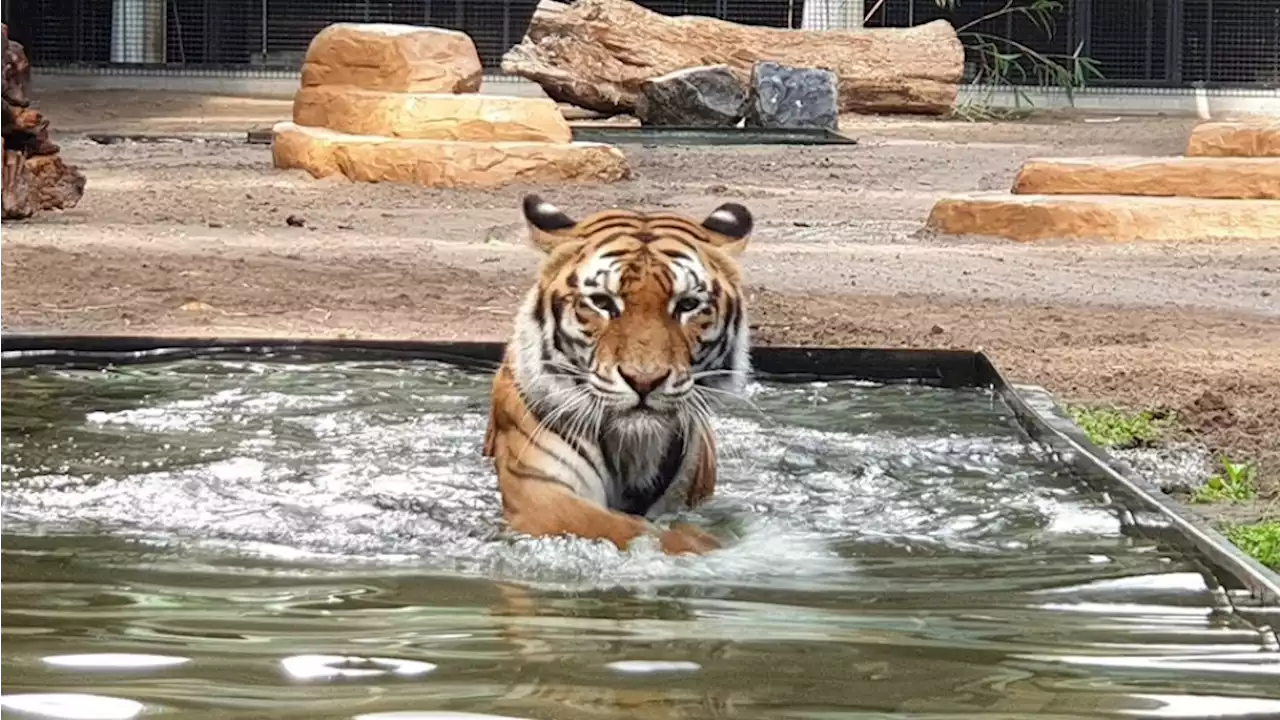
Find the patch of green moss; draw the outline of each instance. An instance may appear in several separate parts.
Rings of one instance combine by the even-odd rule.
[[[1254,524],[1234,526],[1227,529],[1226,536],[1231,542],[1269,568],[1280,571],[1280,521],[1269,521]]]
[[[1173,417],[1147,410],[1130,412],[1109,408],[1070,407],[1067,412],[1074,422],[1082,428],[1091,442],[1102,447],[1122,449],[1151,446],[1173,425]]]

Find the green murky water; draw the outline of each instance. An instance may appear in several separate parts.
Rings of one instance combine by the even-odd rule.
[[[430,718],[465,712],[520,718],[944,718],[1273,717],[1280,715],[1280,653],[1227,605],[1188,558],[1135,532],[1126,509],[1073,479],[1020,434],[1005,407],[988,393],[852,383],[755,384],[748,404],[725,409],[717,423],[723,457],[718,497],[694,518],[733,542],[705,558],[667,558],[645,545],[626,553],[586,541],[515,539],[502,531],[492,471],[480,455],[489,378],[426,362],[309,362],[243,358],[171,362],[105,370],[7,369],[3,375],[3,702],[5,717]]]

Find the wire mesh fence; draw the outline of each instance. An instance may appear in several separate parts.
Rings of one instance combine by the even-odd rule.
[[[969,80],[1029,85],[1057,84],[1023,65],[1001,74],[984,73],[992,51],[1008,55],[1042,54],[1069,68],[1081,58],[1093,60],[1099,73],[1088,80],[1095,85],[1177,87],[1193,85],[1280,88],[1280,0],[895,0],[639,0],[642,5],[667,15],[702,15],[743,23],[784,28],[907,27],[938,19],[948,20],[960,31],[968,53],[966,69]],[[522,39],[538,0],[8,0],[2,10],[12,38],[24,44],[34,67],[77,68],[98,72],[225,72],[278,77],[296,72],[310,40],[320,29],[333,22],[373,22],[439,26],[464,31],[473,38],[486,69],[497,72],[504,52]],[[1055,8],[1038,19],[1016,9],[1034,5]]]

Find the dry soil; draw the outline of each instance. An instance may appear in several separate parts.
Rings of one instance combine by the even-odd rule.
[[[242,132],[288,116],[287,101],[110,92],[36,96],[58,131],[65,155],[89,177],[86,196],[76,209],[3,226],[3,326],[9,331],[502,339],[539,257],[523,240],[518,199],[534,189],[575,214],[609,206],[672,208],[703,215],[723,201],[742,201],[756,213],[759,229],[744,260],[757,343],[982,348],[1013,380],[1044,385],[1066,402],[1172,409],[1208,448],[1261,464],[1264,498],[1234,518],[1274,515],[1280,476],[1280,238],[1276,242],[1127,244],[1045,243],[1032,245],[927,236],[920,229],[932,202],[945,192],[1009,187],[1020,162],[1035,155],[1180,154],[1194,119],[1057,117],[1011,124],[847,118],[842,128],[861,142],[847,147],[625,147],[636,178],[611,186],[514,187],[484,192],[316,181],[301,173],[273,171],[268,147],[229,142],[98,145],[84,132]]]

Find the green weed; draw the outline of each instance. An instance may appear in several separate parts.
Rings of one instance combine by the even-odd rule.
[[[1149,446],[1156,442],[1164,431],[1172,425],[1172,418],[1145,410],[1132,413],[1108,408],[1090,408],[1074,407],[1068,409],[1068,414],[1074,422],[1082,428],[1091,442],[1101,447],[1124,449]]]
[[[1280,521],[1268,521],[1254,524],[1234,526],[1227,529],[1226,536],[1231,542],[1269,568],[1280,571]]]
[[[1235,463],[1224,456],[1219,459],[1221,471],[1210,477],[1204,485],[1194,491],[1191,496],[1192,501],[1198,503],[1225,502],[1238,502],[1250,500],[1256,497],[1256,466],[1251,463]]]

